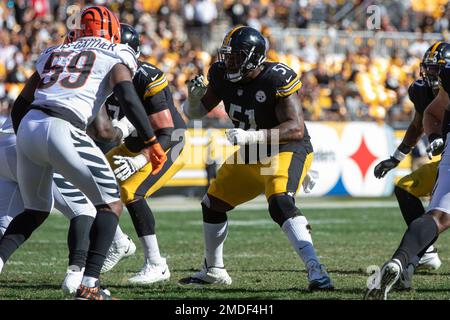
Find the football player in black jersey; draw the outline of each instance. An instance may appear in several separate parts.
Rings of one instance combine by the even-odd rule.
[[[390,158],[382,161],[375,167],[374,173],[377,178],[383,178],[388,172],[399,164],[413,148],[421,137],[423,133],[423,114],[426,108],[431,102],[439,91],[438,74],[440,68],[450,61],[450,52],[448,44],[440,41],[433,44],[425,53],[421,65],[421,78],[412,83],[408,90],[409,98],[413,102],[415,109],[414,117],[407,130],[402,142]],[[394,189],[402,214],[407,225],[426,212],[419,197],[430,196],[436,179],[438,165],[440,161],[434,161],[426,164],[409,174],[399,180]],[[418,262],[417,269],[438,269],[441,263],[436,250],[433,246],[430,246],[422,257]],[[402,282],[406,287],[410,287],[410,281]]]
[[[414,264],[417,257],[421,257],[424,253],[438,238],[439,234],[450,227],[450,161],[448,144],[445,144],[445,149],[439,162],[437,178],[432,192],[430,203],[425,213],[411,221],[399,246],[391,258],[382,266],[378,280],[379,288],[368,288],[365,299],[387,299],[387,295],[391,289],[402,277],[406,273],[412,275],[414,271]],[[433,156],[440,154],[444,146],[444,140],[450,130],[450,113],[448,108],[450,103],[450,44],[444,43],[435,43],[428,57],[438,66],[439,74],[438,80],[439,86],[437,95],[426,108],[423,114],[423,129],[430,142],[430,152]]]
[[[202,202],[205,244],[205,259],[202,269],[191,277],[180,280],[181,284],[231,284],[232,280],[224,267],[222,252],[224,242],[227,236],[227,212],[265,192],[271,218],[279,225],[306,266],[310,290],[328,290],[333,288],[332,281],[317,257],[312,242],[308,221],[296,206],[294,197],[309,169],[313,158],[313,149],[304,120],[298,94],[301,84],[299,77],[292,69],[282,63],[266,62],[266,42],[263,36],[255,29],[245,26],[238,26],[228,32],[219,51],[219,61],[210,66],[208,77],[209,83],[206,87],[199,77],[188,83],[189,97],[182,107],[189,118],[204,116],[222,101],[235,128],[227,131],[227,137],[232,143],[242,146],[219,169]],[[259,151],[268,147],[269,151],[266,155]],[[273,152],[274,145],[278,150]]]
[[[109,162],[115,173],[119,183],[122,201],[126,206],[131,217],[138,236],[143,246],[145,262],[141,270],[134,276],[129,279],[130,282],[140,284],[148,284],[169,279],[170,273],[165,258],[161,258],[155,231],[155,219],[146,199],[163,186],[184,166],[187,147],[185,141],[185,123],[174,104],[166,76],[160,69],[146,62],[138,61],[139,67],[133,79],[135,89],[143,104],[150,123],[162,147],[167,154],[167,161],[159,173],[155,175],[151,175],[152,167],[139,153],[143,146],[143,141],[137,135],[124,116],[114,96],[110,97],[105,104],[109,118],[113,119],[114,126],[121,129],[116,137],[116,141],[124,138],[124,142],[111,150],[106,155]],[[121,24],[121,33],[122,43],[126,43],[139,54],[139,35],[134,28],[126,24]],[[102,272],[110,271],[123,255],[113,242],[108,257],[105,261]],[[97,117],[96,121],[105,121],[105,117]]]

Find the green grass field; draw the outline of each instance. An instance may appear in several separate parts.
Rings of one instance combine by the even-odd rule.
[[[167,257],[172,276],[169,282],[147,286],[134,286],[127,283],[127,278],[140,269],[143,259],[139,243],[128,214],[124,213],[121,219],[122,228],[134,239],[138,247],[136,255],[122,261],[111,271],[103,276],[102,284],[109,288],[113,295],[121,299],[362,299],[367,278],[365,271],[369,265],[381,264],[390,257],[400,240],[405,226],[397,208],[347,208],[343,209],[303,209],[304,213],[310,221],[313,229],[313,238],[318,252],[334,281],[337,290],[330,292],[310,293],[306,291],[307,281],[303,265],[289,244],[284,234],[264,210],[241,211],[237,210],[229,215],[230,224],[228,238],[225,245],[225,264],[234,283],[229,287],[190,288],[180,287],[176,282],[197,270],[201,263],[203,254],[203,238],[200,212],[156,212],[157,232],[162,255]],[[8,262],[0,276],[0,299],[67,299],[59,288],[65,273],[67,258],[66,238],[68,222],[63,216],[54,214],[48,220]],[[417,274],[414,280],[415,291],[396,293],[391,294],[390,299],[450,299],[450,293],[450,236],[448,232],[439,239],[437,244],[443,264],[438,272]]]

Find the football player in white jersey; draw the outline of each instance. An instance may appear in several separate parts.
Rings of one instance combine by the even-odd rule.
[[[167,159],[146,118],[144,109],[134,89],[132,78],[137,66],[133,50],[120,43],[120,29],[119,22],[112,12],[101,6],[93,6],[82,11],[81,18],[81,27],[74,42],[50,48],[43,52],[36,63],[36,71],[27,82],[12,111],[13,126],[17,136],[17,167],[18,181],[25,207],[24,211],[12,220],[0,242],[0,271],[10,256],[48,216],[52,206],[52,177],[55,169],[90,198],[98,211],[90,231],[90,243],[84,276],[76,294],[77,299],[95,300],[112,299],[100,288],[99,279],[100,270],[114,235],[122,208],[117,184],[113,173],[101,151],[86,134],[86,126],[113,91],[124,112],[146,144],[141,153],[151,163],[154,175],[159,172]]]

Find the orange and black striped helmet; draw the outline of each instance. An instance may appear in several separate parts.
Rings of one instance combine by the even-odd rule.
[[[81,17],[81,28],[80,37],[92,36],[93,37],[102,37],[114,43],[120,43],[121,38],[120,33],[120,25],[119,21],[115,16],[110,10],[103,6],[92,6],[83,10]]]

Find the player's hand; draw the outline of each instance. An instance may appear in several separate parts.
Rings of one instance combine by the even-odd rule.
[[[196,105],[201,99],[205,94],[207,90],[207,86],[204,82],[204,77],[201,75],[196,75],[192,80],[188,81],[187,85],[188,89],[188,95],[189,103],[192,105]]]
[[[379,179],[384,177],[388,172],[398,166],[398,165],[400,161],[393,157],[389,157],[391,158],[382,161],[375,166],[374,173],[375,177]]]
[[[159,143],[160,142],[157,142],[142,150],[142,152],[146,157],[148,160],[152,165],[152,175],[156,175],[162,168],[164,164],[167,160],[167,158],[166,154]]]
[[[265,140],[265,135],[263,131],[246,131],[242,129],[238,128],[234,128],[232,129],[228,129],[225,131],[228,141],[234,145],[239,145],[254,144],[260,142],[264,142]]]
[[[426,150],[429,159],[431,160],[433,156],[436,156],[442,153],[445,145],[443,139],[439,137],[431,141],[429,145]]]
[[[133,157],[126,157],[117,155],[113,156],[114,164],[118,166],[114,171],[116,178],[122,181],[124,181],[147,164],[147,160],[144,155],[140,154],[140,155]]]

